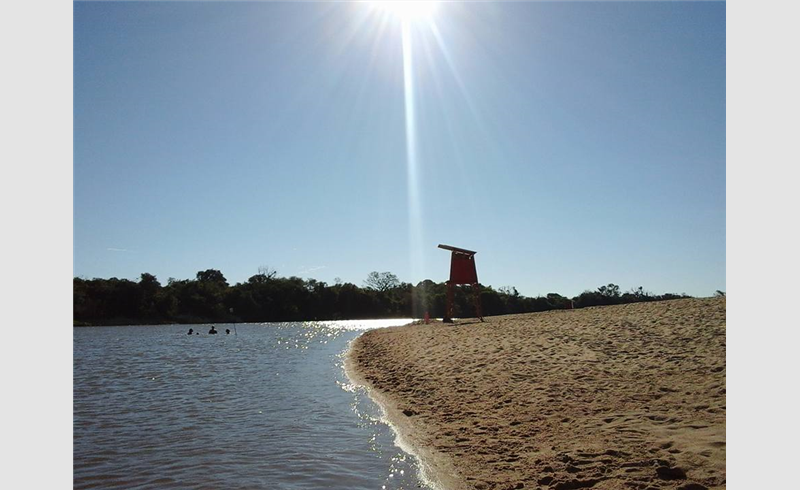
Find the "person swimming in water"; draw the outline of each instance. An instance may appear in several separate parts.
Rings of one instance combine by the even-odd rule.
[[[215,326],[213,325],[212,324],[211,328],[208,333],[211,334],[215,334],[219,333],[215,330]]]
[[[191,327],[188,332],[188,335],[192,335],[193,334],[193,330]]]
[[[230,333],[230,329],[226,329],[226,335],[229,335]]]

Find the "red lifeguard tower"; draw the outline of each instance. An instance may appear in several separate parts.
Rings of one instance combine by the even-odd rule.
[[[456,285],[471,285],[473,289],[476,317],[483,321],[481,310],[480,295],[474,256],[477,252],[446,245],[439,244],[438,248],[451,251],[451,258],[450,279],[446,282],[447,292],[446,311],[442,322],[452,322],[453,311],[454,293]]]

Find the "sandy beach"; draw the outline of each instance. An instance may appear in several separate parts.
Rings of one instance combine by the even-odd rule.
[[[726,311],[724,298],[680,300],[491,317],[482,322],[463,318],[454,324],[430,323],[367,331],[352,344],[346,365],[354,381],[367,386],[407,444],[419,455],[428,475],[446,489],[682,489],[725,488],[726,426]]]

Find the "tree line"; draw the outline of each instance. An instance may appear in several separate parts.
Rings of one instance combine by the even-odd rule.
[[[443,317],[445,308],[446,284],[425,280],[415,285],[402,282],[391,272],[371,272],[361,286],[339,281],[332,285],[313,279],[294,277],[280,277],[269,268],[260,268],[259,272],[244,282],[231,286],[219,270],[211,269],[197,272],[195,279],[177,280],[171,277],[163,286],[153,274],[143,273],[137,282],[126,279],[86,279],[77,277],[73,278],[73,322],[74,326],[183,323],[268,322],[386,318],[422,318],[426,312],[432,317]],[[616,284],[608,284],[571,298],[554,293],[536,297],[524,297],[513,287],[479,286],[483,313],[487,316],[571,308],[685,298],[690,296],[668,293],[656,296],[640,287],[623,293]],[[455,291],[454,308],[456,317],[474,317],[473,292],[470,286],[458,286]]]

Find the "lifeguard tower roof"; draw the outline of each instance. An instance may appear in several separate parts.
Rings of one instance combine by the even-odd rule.
[[[447,245],[441,244],[439,244],[438,247],[439,248],[451,251],[454,253],[458,253],[468,255],[473,255],[477,253],[477,252],[464,249]]]

